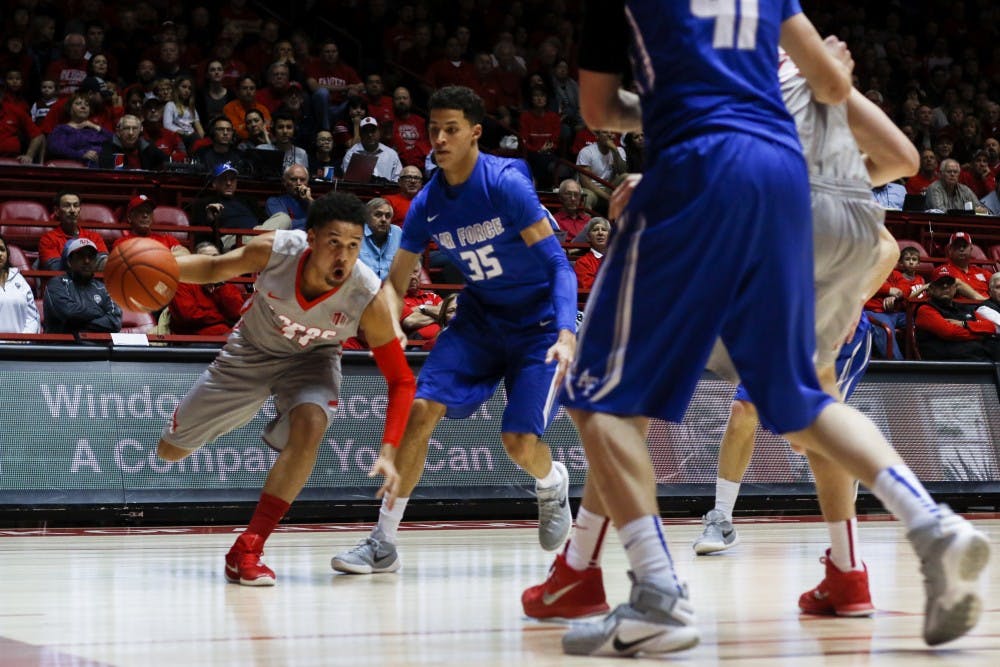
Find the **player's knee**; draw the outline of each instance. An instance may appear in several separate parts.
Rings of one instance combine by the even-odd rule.
[[[749,421],[755,421],[757,418],[757,411],[754,405],[750,402],[739,400],[732,401],[730,417],[731,422],[742,423]]]
[[[329,421],[326,411],[318,405],[304,404],[293,409],[289,415],[291,433],[303,436],[294,440],[318,443],[327,429]]]
[[[502,433],[502,442],[509,457],[514,461],[518,461],[528,456],[538,442],[538,437],[533,434],[517,433]]]
[[[179,461],[185,458],[191,454],[192,450],[183,449],[161,439],[158,444],[157,449],[157,454],[160,459],[167,461]]]

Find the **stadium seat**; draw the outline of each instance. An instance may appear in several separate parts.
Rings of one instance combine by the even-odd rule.
[[[989,257],[985,254],[983,250],[980,246],[974,244],[971,246],[970,259],[975,260],[979,260],[988,261]]]
[[[73,168],[86,168],[86,165],[79,161],[68,159],[54,159],[46,162],[44,166],[50,167]]]
[[[912,247],[917,249],[919,253],[920,261],[917,267],[917,273],[927,276],[933,271],[933,263],[929,261],[929,255],[923,245],[919,242],[906,239],[897,239],[897,244],[901,252],[905,247]]]
[[[144,312],[136,312],[123,309],[122,316],[122,322],[121,333],[138,333],[149,334],[156,333],[157,322],[150,313]]]
[[[170,225],[180,227],[188,227],[190,224],[188,217],[183,209],[171,206],[157,206],[153,212],[153,225]],[[167,232],[183,243],[188,243],[188,232],[172,232]]]
[[[118,223],[111,208],[103,204],[83,203],[80,210],[79,225],[98,233],[109,247],[122,235],[122,230],[109,228],[105,225],[113,225]]]
[[[37,202],[25,200],[10,200],[0,204],[0,228],[5,239],[9,242],[17,245],[30,254],[37,250],[40,236],[54,226],[48,211],[43,205]],[[39,223],[36,225],[10,224],[14,222],[23,223]]]
[[[989,258],[1000,262],[1000,244],[996,244],[998,245],[993,245],[988,248],[988,252]]]

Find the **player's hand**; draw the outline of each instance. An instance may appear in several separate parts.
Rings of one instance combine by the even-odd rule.
[[[556,375],[556,386],[560,385],[575,355],[576,345],[576,334],[564,329],[559,332],[558,340],[547,350],[545,361],[547,363],[557,362]]]
[[[384,498],[388,509],[392,509],[399,490],[401,478],[394,464],[395,448],[388,444],[383,444],[381,452],[374,462],[368,477],[374,477],[381,474],[385,478],[383,483],[375,494],[376,498]]]
[[[834,35],[830,35],[824,40],[824,44],[831,55],[846,68],[848,72],[853,72],[854,66],[853,58],[847,44]]]
[[[642,174],[627,174],[612,194],[609,205],[609,218],[613,220],[617,219],[623,212],[636,188],[642,179]]]

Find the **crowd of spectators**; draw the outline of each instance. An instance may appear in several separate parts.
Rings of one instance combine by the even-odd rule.
[[[309,180],[345,178],[399,185],[379,201],[365,243],[377,271],[391,258],[392,230],[382,232],[384,211],[391,211],[393,227],[402,223],[411,200],[436,167],[423,111],[427,97],[437,86],[470,85],[484,100],[488,114],[480,142],[486,151],[525,158],[540,189],[557,189],[560,203],[552,212],[562,240],[590,246],[574,252],[582,285],[595,273],[614,223],[605,219],[609,194],[625,174],[643,169],[643,134],[618,135],[586,128],[581,118],[577,75],[579,0],[540,1],[340,0],[311,10],[234,0],[213,4],[182,2],[170,5],[92,0],[69,2],[8,0],[0,28],[0,155],[26,164],[68,159],[93,168],[200,171],[208,175],[208,192],[187,210],[192,224],[214,229],[301,228],[312,197]],[[802,5],[820,31],[845,38],[855,58],[855,85],[893,119],[921,151],[921,170],[912,178],[875,189],[874,196],[886,207],[1000,215],[1000,40],[1000,8],[986,2],[871,3],[806,1]],[[79,196],[71,193],[54,210],[58,224],[39,245],[39,268],[66,270],[65,245],[76,238],[88,238],[98,250],[94,263],[99,271],[107,252],[100,235],[78,229]],[[904,256],[896,282],[891,278],[868,307],[888,326],[898,329],[915,281],[912,257]],[[237,194],[239,177],[282,176],[282,189],[264,202]],[[130,234],[148,234],[150,201],[125,212]],[[959,300],[987,299],[986,281],[975,289],[956,274],[955,289]],[[225,251],[239,239],[212,233],[193,242]]]

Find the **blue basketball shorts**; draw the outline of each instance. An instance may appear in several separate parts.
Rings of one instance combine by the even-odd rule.
[[[506,433],[529,433],[540,436],[553,418],[558,387],[555,382],[556,364],[545,364],[546,351],[557,341],[558,332],[553,321],[526,327],[515,327],[501,320],[480,316],[472,309],[460,309],[451,325],[442,332],[419,373],[416,397],[441,403],[447,407],[446,417],[458,419],[467,417],[493,395],[500,380],[504,381],[507,399],[502,421],[502,431]]]
[[[802,154],[762,138],[740,133],[719,133],[678,144],[658,154],[628,204],[587,305],[576,360],[566,380],[563,402],[567,407],[626,416],[641,415],[680,422],[716,339],[721,338],[741,378],[753,396],[762,420],[782,433],[800,430],[812,423],[830,399],[820,388],[813,363],[815,348],[812,233],[809,184]]]

